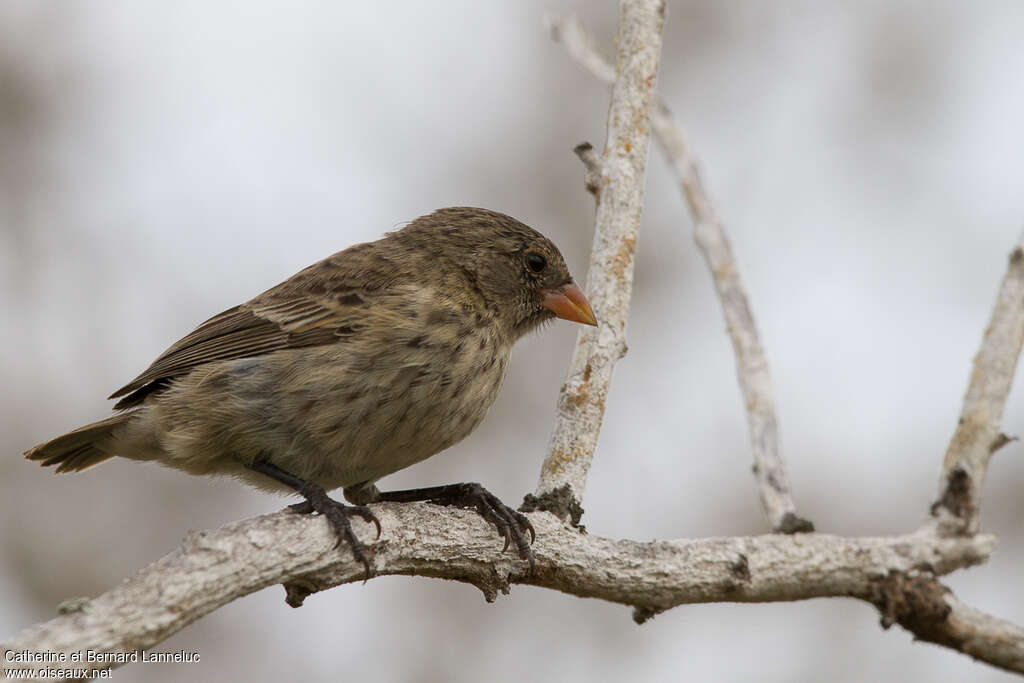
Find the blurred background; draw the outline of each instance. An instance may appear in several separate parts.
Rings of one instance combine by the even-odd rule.
[[[77,476],[55,476],[19,456],[34,444],[108,414],[107,396],[198,323],[351,243],[371,239],[441,205],[480,205],[510,213],[553,237],[582,281],[592,234],[593,205],[571,147],[584,140],[603,145],[609,90],[573,65],[543,29],[543,14],[578,12],[610,55],[618,15],[613,2],[389,3],[386,14],[371,3],[78,3],[14,0],[0,4],[0,541],[0,639],[53,615],[60,600],[99,593],[175,547],[187,532],[282,508],[289,501],[223,481],[206,481],[151,465],[114,461]],[[939,467],[1009,252],[1024,224],[1024,5],[1018,2],[728,2],[670,0],[659,89],[686,129],[713,198],[731,234],[776,381],[783,447],[799,507],[822,531],[855,535],[897,534],[917,528],[936,490]],[[773,605],[710,605],[677,608],[638,628],[625,607],[519,586],[490,606],[473,587],[427,579],[386,578],[314,595],[300,611],[286,607],[278,586],[215,611],[155,649],[201,651],[200,664],[130,666],[114,673],[119,681],[352,679],[385,681],[592,680],[1009,680],[1008,676],[958,654],[879,629],[877,612],[863,603],[836,599]],[[693,246],[689,217],[660,152],[652,147],[626,359],[619,363],[584,504],[590,533],[641,540],[764,533],[731,348],[708,275]],[[576,329],[558,323],[518,344],[504,391],[480,430],[455,449],[383,481],[391,488],[479,480],[511,504],[535,486]],[[1024,446],[1015,441],[994,457],[984,501],[983,526],[1002,540],[990,564],[948,578],[964,601],[994,614],[1024,623]],[[1020,379],[1005,414],[1005,432],[1024,436]]]

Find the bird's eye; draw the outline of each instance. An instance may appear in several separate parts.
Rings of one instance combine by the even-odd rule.
[[[540,273],[546,266],[546,260],[544,256],[535,252],[531,252],[526,255],[526,265],[535,273]]]

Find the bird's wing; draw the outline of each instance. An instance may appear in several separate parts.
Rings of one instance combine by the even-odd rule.
[[[355,260],[362,265],[355,274],[346,265],[345,251],[305,270],[248,302],[225,311],[211,318],[166,350],[141,374],[109,397],[122,399],[114,406],[119,410],[139,405],[147,395],[166,386],[168,381],[205,363],[260,356],[279,350],[332,344],[353,334],[363,327],[374,301],[401,279],[401,272],[377,262],[375,272],[367,272],[365,259]]]

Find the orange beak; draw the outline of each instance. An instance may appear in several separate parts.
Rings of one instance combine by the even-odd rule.
[[[575,322],[596,326],[597,322],[593,312],[583,292],[577,284],[571,282],[561,287],[542,291],[543,297],[541,304],[560,318]]]

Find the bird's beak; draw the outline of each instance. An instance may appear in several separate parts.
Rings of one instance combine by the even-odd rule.
[[[560,318],[575,322],[596,326],[597,322],[593,312],[581,288],[571,281],[567,284],[557,288],[542,290],[542,299],[541,304]]]

